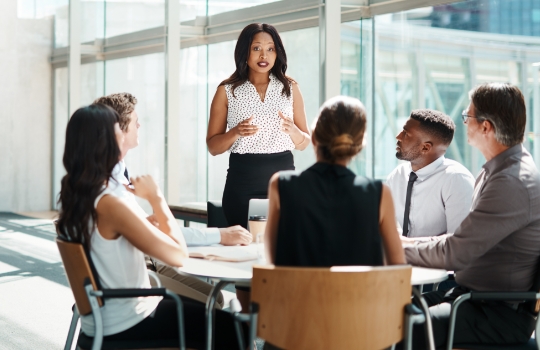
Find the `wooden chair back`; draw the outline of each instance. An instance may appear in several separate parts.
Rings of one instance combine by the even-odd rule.
[[[372,267],[358,266],[323,268],[297,268],[266,266],[255,266],[253,270],[252,289],[252,301],[259,304],[259,313],[257,335],[275,346],[286,349],[384,349],[403,339],[403,335],[405,306],[411,303],[411,266]]]
[[[68,280],[70,286],[74,295],[75,301],[79,314],[84,315],[90,314],[92,312],[91,307],[84,288],[84,283],[86,279],[89,279],[95,291],[98,287],[84,248],[82,244],[65,241],[57,237],[56,241],[61,256]],[[98,302],[100,306],[104,305],[99,297]]]

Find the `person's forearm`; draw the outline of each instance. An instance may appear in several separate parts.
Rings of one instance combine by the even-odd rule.
[[[184,243],[178,241],[177,234],[181,234],[181,231],[176,223],[175,219],[170,210],[163,195],[159,195],[150,200],[149,201],[154,213],[155,217],[159,224],[158,229],[169,236],[180,244]]]
[[[295,149],[302,150],[303,150],[310,144],[311,140],[310,136],[307,133],[300,131],[298,135],[292,135],[290,136],[295,146]]]
[[[218,134],[211,137],[207,142],[208,149],[211,155],[218,155],[223,153],[230,149],[234,143],[239,137],[234,128],[223,134]]]

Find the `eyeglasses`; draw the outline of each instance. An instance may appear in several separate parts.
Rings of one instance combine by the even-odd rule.
[[[475,118],[475,119],[478,117],[468,115],[467,113],[468,112],[464,110],[461,115],[463,121],[466,125],[468,118]]]

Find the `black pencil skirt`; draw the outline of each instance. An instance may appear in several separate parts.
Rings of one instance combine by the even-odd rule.
[[[225,187],[222,200],[222,207],[229,226],[240,225],[247,229],[249,199],[266,199],[268,195],[268,184],[272,175],[281,170],[295,170],[292,152],[288,151],[284,152],[269,154],[245,154],[231,153],[229,160],[229,165]]]

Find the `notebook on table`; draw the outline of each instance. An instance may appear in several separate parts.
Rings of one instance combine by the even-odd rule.
[[[215,246],[191,247],[188,248],[190,258],[199,258],[208,260],[212,260],[234,262],[240,262],[253,260],[257,260],[258,256],[256,248],[254,245],[242,246],[221,246],[213,245]]]

